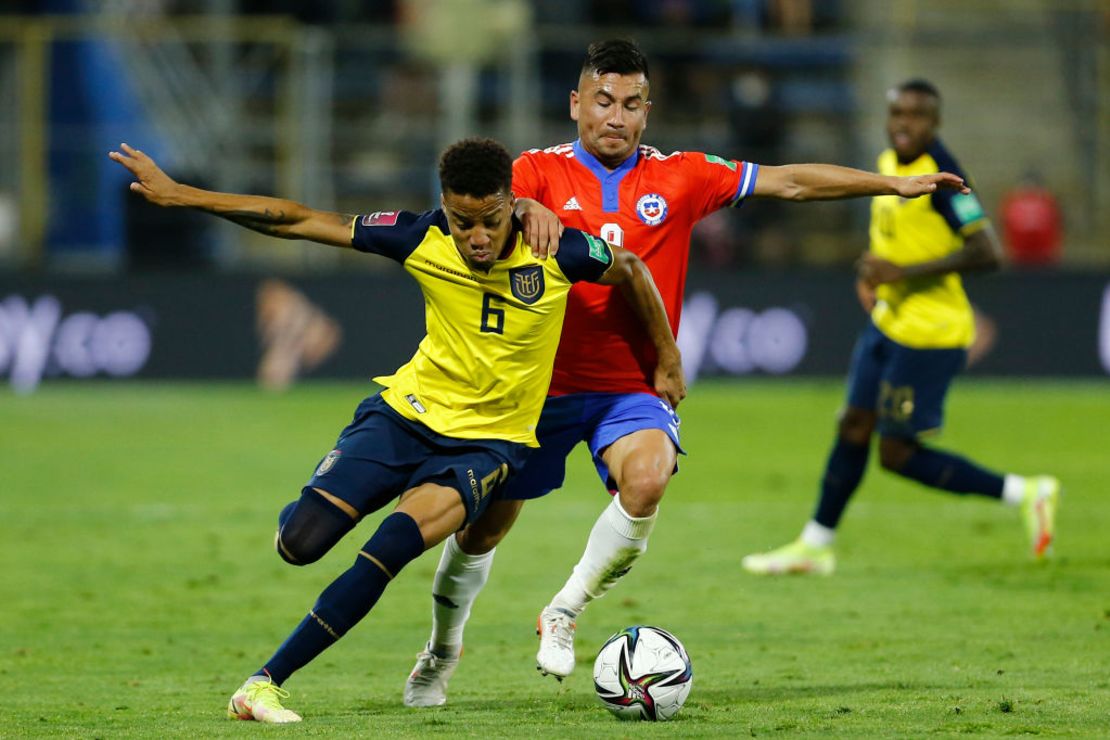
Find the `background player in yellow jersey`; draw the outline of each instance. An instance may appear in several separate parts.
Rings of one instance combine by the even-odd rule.
[[[570,285],[583,280],[621,286],[659,351],[655,390],[676,406],[685,394],[681,363],[663,304],[647,269],[634,254],[577,230],[565,230],[556,257],[542,261],[534,256],[512,214],[512,159],[503,146],[489,139],[468,139],[447,148],[439,164],[443,208],[421,214],[384,210],[359,217],[318,211],[284,199],[209,192],[175,183],[148,156],[126,145],[109,156],[136,175],[131,189],[157,205],[194,207],[270,235],[303,239],[380,254],[400,262],[418,282],[425,297],[427,333],[413,358],[393,375],[377,379],[386,389],[364,400],[330,452],[321,460],[297,500],[281,511],[275,544],[282,559],[297,566],[317,561],[365,516],[399,497],[399,503],[360,550],[354,564],[322,592],[315,605],[274,655],[233,694],[228,706],[229,717],[277,723],[297,722],[300,717],[280,704],[287,694],[280,686],[291,675],[337,641],[372,609],[390,580],[410,561],[483,514],[492,495],[537,445],[535,430],[548,388]]]
[[[827,462],[816,511],[797,541],[768,553],[746,556],[742,567],[756,574],[831,573],[836,566],[832,546],[838,522],[865,472],[872,435],[879,433],[879,460],[884,469],[934,488],[960,494],[979,494],[1022,507],[1033,557],[1043,557],[1052,540],[1060,486],[1054,478],[1043,476],[1027,478],[993,472],[969,460],[922,444],[921,437],[941,429],[945,394],[953,377],[965,366],[967,349],[974,339],[973,313],[961,283],[960,273],[997,268],[1000,251],[989,222],[975,194],[940,189],[928,197],[912,200],[883,195],[873,199],[870,229],[870,250],[859,260],[857,291],[872,319],[854,349],[848,384],[847,405],[840,415],[837,440]],[[889,175],[917,175],[946,171],[968,178],[936,136],[940,121],[940,94],[931,83],[913,79],[889,91],[887,130],[891,146],[878,157],[879,172]]]

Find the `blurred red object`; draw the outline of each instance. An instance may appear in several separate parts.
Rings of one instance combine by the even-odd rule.
[[[1004,238],[1011,263],[1019,265],[1036,266],[1053,265],[1059,261],[1062,241],[1062,217],[1056,197],[1047,189],[1037,184],[1027,183],[1018,187],[1005,196],[1000,206]]]

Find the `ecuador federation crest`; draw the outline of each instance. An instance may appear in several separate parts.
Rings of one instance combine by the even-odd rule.
[[[328,453],[318,466],[315,473],[316,476],[320,476],[324,475],[330,471],[341,456],[342,452],[338,449],[334,449]]]
[[[544,269],[542,264],[509,269],[510,286],[513,296],[528,305],[534,304],[542,297],[545,288],[544,275]]]

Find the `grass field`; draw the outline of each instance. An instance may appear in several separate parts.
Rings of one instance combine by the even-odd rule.
[[[489,585],[474,610],[464,657],[445,708],[419,711],[400,706],[401,685],[428,630],[430,580],[439,551],[410,564],[367,621],[287,684],[304,724],[280,729],[223,719],[227,696],[271,653],[330,580],[348,566],[380,517],[372,517],[319,563],[301,570],[284,565],[272,550],[273,525],[366,390],[356,385],[306,385],[285,396],[270,396],[243,385],[48,385],[31,398],[0,391],[0,553],[4,565],[0,638],[0,736],[98,737],[332,736],[337,737],[724,737],[778,735],[1064,734],[1094,736],[1110,733],[1110,395],[1107,384],[961,383],[952,394],[943,444],[1003,470],[1056,473],[1066,484],[1056,557],[1043,565],[1028,561],[1017,513],[992,502],[937,495],[872,468],[841,529],[839,573],[828,579],[759,580],[740,571],[740,556],[794,538],[811,509],[840,396],[839,383],[762,382],[697,385],[682,410],[688,457],[668,493],[649,551],[626,580],[579,619],[579,670],[562,685],[535,673],[535,613],[563,582],[604,502],[583,453],[575,457],[566,489],[529,506],[498,554]],[[593,653],[616,628],[654,622],[683,638],[694,662],[695,684],[686,707],[674,722],[655,726],[619,724],[595,702],[590,675]]]

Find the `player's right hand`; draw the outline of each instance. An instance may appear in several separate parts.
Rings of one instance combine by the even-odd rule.
[[[870,314],[876,303],[876,292],[874,287],[866,281],[862,279],[857,279],[855,283],[856,294],[859,302],[865,313]]]
[[[673,358],[661,358],[657,364],[654,376],[654,386],[657,393],[670,404],[673,409],[677,409],[678,405],[687,396],[687,388],[680,354],[676,353]]]
[[[154,204],[162,206],[179,205],[175,197],[181,186],[158,167],[150,157],[141,151],[133,148],[126,143],[121,143],[120,148],[124,151],[109,151],[109,158],[121,164],[137,179],[130,184],[130,190],[139,194]]]
[[[531,199],[519,198],[516,202],[514,210],[524,227],[524,241],[531,247],[533,256],[542,259],[555,256],[558,251],[560,238],[563,233],[564,228],[557,215],[537,201]]]

